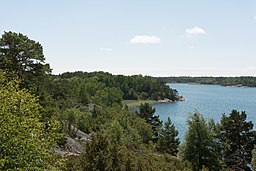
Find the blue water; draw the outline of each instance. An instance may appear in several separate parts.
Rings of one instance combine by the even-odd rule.
[[[156,108],[156,114],[159,115],[161,120],[166,121],[169,116],[179,132],[179,138],[183,141],[187,127],[186,122],[190,115],[192,113],[196,110],[202,114],[205,119],[213,119],[218,123],[224,113],[229,114],[233,108],[239,111],[246,111],[247,115],[247,120],[253,121],[256,125],[256,88],[226,87],[215,85],[207,85],[185,84],[168,84],[170,87],[178,90],[179,94],[185,97],[185,101],[169,103],[156,104],[152,106]]]

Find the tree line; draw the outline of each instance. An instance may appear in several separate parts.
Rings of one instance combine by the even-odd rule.
[[[60,75],[58,76],[63,79],[67,79],[76,77],[82,79],[87,79],[92,78],[97,79],[97,81],[102,83],[107,87],[112,87],[116,88],[122,92],[123,96],[122,98],[125,100],[132,100],[143,99],[143,100],[147,99],[158,100],[162,99],[167,98],[174,101],[178,99],[177,98],[178,93],[175,89],[171,89],[161,81],[160,81],[149,76],[135,75],[130,76],[118,75],[114,75],[110,73],[100,71],[96,72],[90,72],[92,73],[78,71],[76,72],[67,72]]]
[[[156,100],[167,98],[175,101],[178,94],[176,90],[171,89],[162,82],[152,77],[139,75],[133,76],[114,75],[103,72],[95,72],[91,73],[83,72],[64,73],[60,75],[51,75],[50,65],[45,62],[42,46],[37,42],[20,33],[5,32],[0,39],[0,170],[139,170],[229,170],[243,170],[248,169],[247,164],[255,164],[256,153],[253,151],[255,142],[255,133],[252,122],[246,120],[246,113],[233,110],[229,115],[223,115],[219,124],[211,120],[207,121],[196,111],[188,121],[188,129],[185,140],[182,144],[178,137],[178,132],[170,117],[164,124],[155,113],[155,109],[147,103],[142,103],[138,111],[132,112],[121,103],[125,99],[152,99]],[[53,149],[58,145],[65,144],[65,135],[75,139],[75,131],[78,129],[90,135],[90,140],[84,144],[85,150],[79,156],[62,157],[56,154]]]
[[[158,79],[167,83],[187,83],[206,84],[212,84],[226,86],[241,86],[252,87],[256,87],[256,77],[247,76],[235,77],[186,77],[182,76],[184,77],[158,77]]]

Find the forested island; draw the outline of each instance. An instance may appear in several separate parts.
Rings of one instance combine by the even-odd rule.
[[[250,170],[249,165],[256,166],[256,153],[254,149],[256,135],[252,122],[246,120],[246,113],[233,110],[227,115],[223,115],[219,123],[216,123],[212,120],[205,120],[200,113],[194,112],[188,120],[188,129],[184,142],[180,142],[176,128],[169,117],[164,124],[155,113],[155,109],[148,103],[142,103],[136,112],[130,111],[123,100],[159,100],[168,99],[176,102],[180,97],[177,91],[164,84],[169,80],[139,75],[130,76],[118,75],[100,71],[96,72],[68,72],[58,75],[52,75],[50,65],[45,62],[42,45],[20,33],[10,32],[5,32],[0,39],[0,170],[72,170],[85,171],[98,170],[102,171],[115,170],[137,171],[152,170],[217,170]]]
[[[181,77],[158,77],[158,79],[167,83],[186,83],[205,84],[209,84],[225,86],[229,86],[246,87],[256,87],[256,77],[243,76],[239,77],[193,77],[183,76]]]

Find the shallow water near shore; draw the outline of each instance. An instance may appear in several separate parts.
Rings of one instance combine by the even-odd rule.
[[[194,111],[198,111],[203,115],[205,119],[213,118],[218,123],[224,113],[229,114],[233,108],[239,111],[246,111],[247,116],[247,120],[253,121],[254,124],[256,124],[256,88],[234,87],[227,87],[215,85],[209,85],[187,84],[168,84],[170,87],[178,90],[179,94],[185,97],[185,101],[182,101],[170,103],[162,103],[153,105],[156,109],[156,114],[159,115],[161,120],[166,121],[169,116],[179,132],[179,137],[183,142],[187,128],[187,124],[186,122],[189,117]]]

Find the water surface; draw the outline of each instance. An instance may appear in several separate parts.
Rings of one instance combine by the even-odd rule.
[[[192,112],[196,110],[199,112],[207,119],[213,118],[215,121],[219,122],[221,117],[224,113],[229,114],[233,108],[240,111],[246,111],[247,115],[247,120],[252,120],[256,125],[256,88],[226,87],[215,85],[208,85],[186,84],[168,84],[170,87],[178,90],[179,94],[185,97],[185,101],[180,102],[168,103],[157,104],[153,105],[156,109],[156,114],[159,115],[161,120],[166,121],[169,116],[179,132],[179,136],[183,141],[184,135],[187,129],[187,125],[186,122]]]

